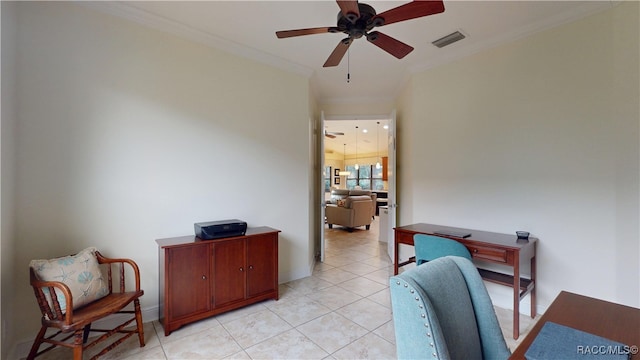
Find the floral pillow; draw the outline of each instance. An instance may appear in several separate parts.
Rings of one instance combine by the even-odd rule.
[[[31,260],[30,266],[34,271],[37,278],[42,281],[57,281],[65,283],[71,291],[73,304],[73,309],[80,307],[108,295],[109,290],[108,285],[103,277],[95,253],[97,248],[91,247],[81,251],[74,255],[47,260]],[[57,297],[64,314],[66,306],[66,302],[62,293],[59,289],[55,289]],[[50,294],[48,289],[43,289],[46,297],[50,305],[52,305]]]

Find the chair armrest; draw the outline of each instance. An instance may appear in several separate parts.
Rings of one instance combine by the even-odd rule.
[[[32,268],[30,268],[30,282],[34,290],[35,295],[42,313],[45,316],[50,320],[56,320],[60,321],[64,318],[64,324],[71,324],[73,316],[73,297],[71,291],[67,285],[62,282],[52,281],[44,281],[38,280]],[[63,314],[58,298],[58,294],[54,289],[59,289],[65,299],[65,309]],[[50,301],[48,300],[44,293],[44,289],[48,289]]]
[[[353,214],[353,209],[343,207],[333,206],[330,207],[328,206],[325,211],[325,215],[328,223],[330,224],[334,224],[346,226],[351,226]]]
[[[137,265],[134,261],[130,259],[118,258],[109,258],[105,257],[98,251],[95,252],[99,264],[109,264],[108,273],[108,280],[109,292],[112,293],[112,273],[111,264],[120,264],[119,270],[120,278],[120,292],[123,293],[125,292],[125,268],[124,264],[128,264],[132,269],[134,274],[135,280],[135,290],[140,292],[140,274],[139,269]]]
[[[352,221],[353,221],[352,226],[357,226],[370,225],[372,221],[373,212],[376,210],[373,207],[373,202],[369,199],[365,201],[354,201],[352,204],[353,213],[354,215]]]
[[[350,208],[347,208],[339,206],[327,206],[325,209],[325,214],[341,214],[348,213],[352,211]]]

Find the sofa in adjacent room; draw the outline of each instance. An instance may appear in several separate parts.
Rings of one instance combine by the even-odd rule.
[[[370,192],[361,190],[352,190],[334,189],[332,192],[332,198],[327,205],[325,209],[326,222],[331,229],[335,225],[344,226],[351,232],[355,227],[364,226],[369,230],[375,211],[375,203]]]
[[[338,205],[338,200],[345,200],[348,196],[365,195],[370,196],[373,202],[371,214],[372,220],[376,214],[376,210],[377,194],[369,190],[353,189],[352,190],[346,189],[342,189],[332,188],[331,191],[331,197],[327,202],[327,206],[332,205]]]

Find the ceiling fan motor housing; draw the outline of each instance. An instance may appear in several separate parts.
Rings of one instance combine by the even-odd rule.
[[[359,2],[358,7],[361,16],[352,22],[353,17],[351,13],[346,15],[346,16],[340,11],[337,16],[337,27],[330,32],[342,32],[346,34],[351,38],[355,39],[360,38],[365,35],[376,26],[381,26],[383,23],[383,19],[379,18],[373,18],[377,15],[375,9],[369,5]]]

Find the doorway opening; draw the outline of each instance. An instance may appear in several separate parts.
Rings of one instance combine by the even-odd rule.
[[[371,194],[374,208],[368,230],[363,226],[356,227],[352,235],[360,238],[364,237],[369,238],[374,237],[376,241],[389,242],[388,236],[392,231],[395,221],[391,225],[387,218],[388,212],[383,208],[388,205],[389,185],[393,186],[392,191],[395,195],[395,182],[388,179],[390,149],[395,162],[395,143],[390,146],[389,139],[395,128],[395,114],[390,116],[350,117],[333,117],[321,120],[323,132],[322,141],[322,179],[321,183],[323,187],[321,196],[323,209],[338,206],[337,201],[340,197],[352,192],[359,195],[359,191]],[[325,212],[322,211],[321,260],[324,259],[325,243],[325,234],[335,238],[336,231],[349,233],[348,227],[333,225],[333,229],[329,229]]]

